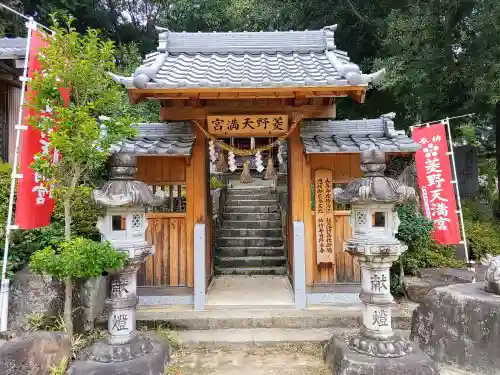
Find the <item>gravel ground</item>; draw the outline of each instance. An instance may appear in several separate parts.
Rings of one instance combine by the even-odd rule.
[[[186,351],[180,350],[174,353],[167,375],[209,375],[213,374],[224,375],[264,375],[268,374],[291,375],[330,375],[328,369],[324,364],[320,355],[322,349],[317,345],[310,345],[297,347],[292,345],[280,345],[279,347],[267,348],[251,347],[240,350],[222,349],[197,349]]]
[[[322,359],[320,346],[312,344],[298,346],[285,344],[270,348],[254,346],[237,350],[233,348],[178,350],[173,354],[167,375],[265,375],[269,374],[284,375],[332,375]],[[440,365],[441,375],[481,375],[457,369],[451,366]]]

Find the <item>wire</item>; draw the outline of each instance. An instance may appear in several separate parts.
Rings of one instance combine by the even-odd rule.
[[[21,17],[29,21],[33,21],[34,22],[38,25],[47,30],[47,31],[54,32],[53,30],[46,26],[35,21],[34,21],[32,17],[25,16],[25,15],[6,5],[5,4],[0,2],[0,7],[4,8]]]
[[[431,125],[441,123],[443,123],[447,120],[442,119],[441,120],[437,120],[423,123],[410,126],[412,127],[410,128],[417,128]],[[475,115],[475,113],[470,113],[468,114],[461,115],[445,118],[448,120],[462,118],[467,117],[471,117]]]

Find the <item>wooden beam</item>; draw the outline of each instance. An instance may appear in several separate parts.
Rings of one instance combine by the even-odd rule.
[[[367,86],[340,86],[336,87],[328,86],[320,86],[318,87],[304,87],[262,88],[257,89],[253,88],[195,88],[191,89],[185,88],[166,88],[144,89],[129,89],[129,96],[132,102],[136,103],[147,98],[153,98],[160,99],[164,98],[183,99],[208,94],[213,95],[218,94],[220,98],[227,98],[252,97],[273,96],[283,98],[295,98],[295,92],[300,92],[300,96],[311,97],[319,96],[324,97],[343,97],[355,93],[355,97],[364,100],[363,94],[366,93]]]
[[[206,93],[200,93],[199,98],[202,99],[215,99],[219,98],[220,94],[219,92],[210,92]]]
[[[200,108],[202,106],[198,95],[194,95],[196,96],[191,96],[189,99],[190,104],[192,108]]]
[[[304,94],[297,92],[295,97],[293,101],[293,106],[296,107],[300,107],[306,104],[307,101],[306,98],[305,94]]]
[[[182,121],[199,119],[204,120],[208,116],[213,115],[232,114],[236,115],[241,114],[280,114],[291,114],[297,111],[303,112],[305,118],[335,118],[336,114],[335,105],[304,105],[300,106],[276,105],[250,105],[228,106],[229,107],[218,106],[207,106],[199,108],[185,107],[178,107],[168,106],[160,108],[160,119],[163,121]]]

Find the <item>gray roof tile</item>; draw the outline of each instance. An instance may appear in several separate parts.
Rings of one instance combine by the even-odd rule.
[[[130,78],[110,74],[112,78],[130,88],[244,88],[330,86],[366,85],[378,82],[384,74],[384,70],[371,74],[363,74],[357,65],[350,62],[346,52],[335,49],[334,36],[335,25],[316,31],[284,32],[191,33],[179,33],[160,30],[158,51],[147,55],[142,64]]]
[[[301,123],[301,140],[306,154],[322,153],[361,152],[368,149],[373,145],[385,152],[416,152],[421,146],[405,135],[404,131],[395,131],[393,120],[395,114],[391,113],[376,119],[361,120],[325,121],[308,120]]]
[[[0,38],[0,60],[15,59],[24,58],[26,51],[26,46],[27,38]]]
[[[127,139],[116,145],[112,148],[111,153],[128,152],[133,153],[139,156],[151,155],[162,156],[190,156],[194,142],[195,137],[190,128],[189,122],[169,122],[165,123],[145,123],[137,124],[139,135],[133,139]]]

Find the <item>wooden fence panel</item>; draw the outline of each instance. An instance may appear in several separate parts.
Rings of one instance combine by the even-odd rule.
[[[146,233],[146,240],[155,246],[155,254],[147,258],[146,262],[141,267],[138,274],[138,286],[186,286],[186,267],[187,253],[185,213],[153,213],[147,214],[148,226]]]
[[[351,255],[343,250],[343,245],[345,241],[349,239],[352,233],[349,220],[350,211],[336,211],[334,214],[334,241],[335,263],[323,263],[318,266],[318,274],[315,280],[315,284],[355,283],[359,283],[361,279],[359,264]],[[316,232],[315,223],[314,224],[314,233]]]

